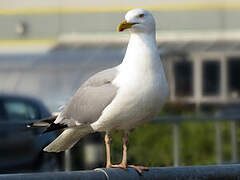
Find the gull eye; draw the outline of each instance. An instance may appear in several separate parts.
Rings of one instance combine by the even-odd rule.
[[[140,14],[139,17],[142,18],[144,17],[144,14]]]

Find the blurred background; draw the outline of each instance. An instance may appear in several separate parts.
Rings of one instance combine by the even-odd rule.
[[[129,159],[130,163],[148,166],[198,165],[230,163],[239,163],[239,145],[240,91],[240,0],[147,0],[114,0],[89,1],[75,0],[20,0],[0,0],[0,132],[0,173],[70,170],[89,169],[104,166],[105,157],[103,139],[103,134],[93,134],[83,139],[69,152],[57,154],[43,153],[41,149],[56,137],[56,133],[41,135],[41,129],[26,129],[25,123],[46,117],[55,112],[59,112],[59,107],[68,101],[85,79],[99,71],[114,66],[120,63],[124,56],[129,36],[129,32],[117,33],[117,26],[123,19],[128,9],[142,7],[151,11],[156,19],[157,29],[157,42],[170,87],[170,96],[168,101],[157,118],[151,123],[135,129],[130,136]],[[121,155],[121,132],[113,132],[112,156],[115,162],[119,162]]]

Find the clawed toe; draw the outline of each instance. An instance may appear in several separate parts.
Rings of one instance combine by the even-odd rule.
[[[143,171],[148,171],[149,169],[147,167],[141,166],[129,165],[130,168],[133,168],[141,175]]]
[[[123,142],[123,155],[122,162],[120,164],[114,165],[111,164],[111,160],[110,147],[110,138],[108,132],[107,132],[105,136],[106,152],[106,168],[120,168],[124,170],[128,170],[128,167],[133,168],[137,171],[139,175],[143,175],[142,174],[143,171],[147,171],[149,170],[148,168],[143,166],[127,165],[127,151],[128,135],[128,131],[126,131],[125,133],[124,131]]]
[[[112,165],[113,168],[120,168],[126,170],[127,170],[127,166],[122,164],[117,164],[119,165]]]
[[[128,167],[133,168],[141,175],[143,171],[147,171],[150,169],[148,168],[143,166],[139,166],[131,165],[127,166],[123,164],[112,165],[111,163],[111,165],[107,165],[106,168],[120,168],[126,170],[128,170]]]
[[[107,165],[107,168],[120,168],[126,170],[127,170],[127,166],[123,164],[119,164],[115,165]]]

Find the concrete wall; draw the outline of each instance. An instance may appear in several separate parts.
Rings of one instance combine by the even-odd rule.
[[[50,52],[46,54],[16,54],[0,55],[0,92],[22,94],[36,97],[40,99],[53,111],[57,111],[59,107],[69,100],[80,86],[82,82],[95,73],[99,71],[116,65],[120,63],[124,55],[125,50],[123,49],[108,48],[108,50],[100,48],[93,49],[89,48],[88,49],[71,52]]]
[[[0,5],[0,9],[11,9],[32,8],[46,8],[67,7],[71,7],[92,8],[90,9],[99,8],[109,8],[114,9],[134,7],[146,6],[150,7],[163,6],[167,6],[172,5],[176,6],[181,6],[184,4],[207,3],[221,4],[222,3],[226,4],[229,3],[236,3],[240,1],[236,0],[210,0],[212,1],[206,0],[180,0],[182,1],[176,0],[147,0],[149,1],[143,0],[113,0],[115,1],[109,0],[100,0],[102,1],[90,0],[87,1],[83,0],[51,0],[53,1],[45,0],[20,0],[22,1],[16,0],[1,0]]]
[[[240,26],[240,3],[237,1],[229,1],[225,2],[217,0],[213,1],[187,0],[179,2],[174,0],[162,1],[135,1],[115,1],[105,0],[100,2],[96,1],[68,1],[64,0],[54,1],[36,1],[24,0],[20,2],[15,0],[10,4],[9,1],[3,0],[0,3],[0,25],[1,29],[0,34],[0,40],[31,39],[55,39],[64,34],[78,33],[82,34],[87,33],[111,33],[116,32],[117,25],[121,22],[127,9],[134,7],[145,7],[152,11],[157,21],[157,30],[161,32],[192,31],[240,31]],[[22,23],[26,28],[26,33],[20,36],[17,29]]]

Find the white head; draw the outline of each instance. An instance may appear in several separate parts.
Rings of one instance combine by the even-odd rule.
[[[130,29],[131,32],[140,32],[151,33],[155,32],[155,21],[151,13],[148,11],[144,9],[136,8],[138,9],[133,9],[127,12],[127,13],[125,16],[125,21],[119,24],[118,29],[120,32],[125,30],[126,29]]]

